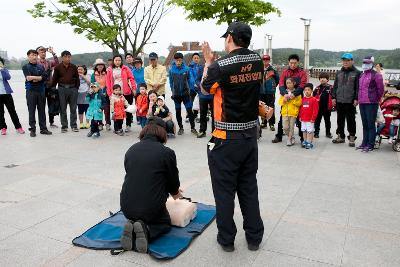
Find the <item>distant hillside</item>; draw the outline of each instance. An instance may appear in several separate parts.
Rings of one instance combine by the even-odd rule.
[[[352,51],[356,64],[361,66],[362,59],[367,56],[374,55],[376,64],[377,62],[383,63],[384,68],[393,69],[400,69],[400,48],[392,50],[385,50],[363,49]],[[317,67],[333,67],[340,64],[340,56],[345,52],[343,51],[336,52],[321,50],[323,49],[312,49],[310,52],[310,65]],[[79,65],[84,64],[90,68],[97,58],[101,58],[106,62],[108,58],[112,58],[112,52],[98,52],[96,53],[91,53],[77,54],[73,55],[73,63]],[[294,53],[298,54],[301,58],[301,62],[304,62],[304,53],[302,49],[284,48],[280,48],[276,49],[273,49],[273,64],[286,65],[288,56]],[[10,69],[20,69],[21,67],[26,61],[17,60],[13,59],[7,64]],[[166,57],[160,56],[160,62],[164,63]],[[186,56],[184,60],[188,61],[190,60],[190,56]],[[219,55],[224,55],[226,52],[218,52]],[[257,52],[261,54],[263,50],[259,49]],[[145,65],[149,65],[147,59],[145,61]]]

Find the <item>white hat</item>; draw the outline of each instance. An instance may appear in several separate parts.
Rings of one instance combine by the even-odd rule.
[[[94,64],[92,65],[95,67],[98,65],[103,64],[101,65],[106,65],[104,61],[102,60],[104,59],[99,58],[97,59],[96,59]]]
[[[163,96],[161,95],[160,97],[159,95],[157,99],[161,99],[164,103],[165,101],[165,100]]]

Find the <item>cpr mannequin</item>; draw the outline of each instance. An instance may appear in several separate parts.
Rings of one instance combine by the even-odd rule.
[[[166,206],[171,219],[171,224],[174,226],[182,227],[186,227],[190,222],[192,220],[196,217],[197,213],[197,207],[195,203],[190,202],[190,200],[186,199],[178,199],[174,200],[171,196],[167,199]]]

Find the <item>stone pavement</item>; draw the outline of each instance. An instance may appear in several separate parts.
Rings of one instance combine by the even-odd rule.
[[[400,266],[400,195],[399,154],[392,151],[389,145],[383,144],[380,150],[372,153],[364,154],[345,145],[333,145],[322,133],[313,150],[304,150],[297,145],[289,148],[282,144],[272,144],[273,132],[266,130],[259,144],[259,168],[258,179],[261,211],[265,226],[265,235],[260,251],[248,252],[243,231],[240,209],[237,204],[235,218],[238,228],[235,253],[225,253],[217,246],[215,222],[191,244],[190,248],[174,260],[165,262],[156,261],[146,255],[129,252],[116,256],[111,256],[108,251],[93,251],[71,246],[71,240],[96,223],[108,216],[108,212],[119,210],[119,194],[124,175],[123,156],[130,145],[138,140],[139,127],[134,127],[134,131],[128,136],[119,137],[111,133],[102,133],[101,139],[95,140],[85,137],[87,130],[74,133],[61,134],[57,129],[52,136],[40,136],[31,139],[28,134],[21,136],[15,133],[7,113],[9,135],[0,137],[0,266],[156,266],[161,265],[184,266]],[[182,184],[186,195],[197,201],[212,204],[213,200],[206,155],[207,138],[198,140],[191,135],[187,123],[184,136],[169,140],[167,145],[176,151]],[[27,111],[21,82],[14,83],[16,105],[23,125],[27,128]],[[361,133],[360,120],[358,116],[358,132]],[[15,163],[13,168],[3,167]],[[335,113],[331,119],[335,123]]]

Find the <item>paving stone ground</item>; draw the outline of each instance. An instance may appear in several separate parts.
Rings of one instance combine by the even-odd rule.
[[[16,134],[7,113],[8,135],[0,137],[0,266],[156,266],[161,265],[184,266],[400,266],[400,153],[393,152],[390,146],[385,144],[376,152],[364,154],[344,145],[333,145],[323,131],[313,150],[304,150],[298,145],[289,148],[282,144],[272,144],[273,132],[265,130],[259,144],[259,167],[258,178],[261,212],[265,227],[265,235],[260,251],[248,252],[242,226],[241,212],[238,205],[234,213],[238,230],[235,253],[224,253],[216,243],[216,226],[213,222],[202,235],[195,239],[188,250],[174,260],[165,262],[156,261],[148,256],[130,252],[117,256],[111,256],[108,251],[93,251],[71,246],[71,240],[96,223],[108,216],[108,212],[119,210],[119,194],[124,175],[123,156],[128,147],[138,140],[139,127],[135,126],[131,134],[121,137],[103,131],[100,140],[86,138],[87,129],[74,133],[62,134],[56,129],[53,136],[40,136],[31,139],[28,134],[22,136]],[[186,123],[184,136],[169,140],[167,145],[176,151],[182,184],[186,195],[197,201],[210,204],[214,204],[206,155],[206,144],[209,139],[196,139],[189,133],[190,127]],[[13,80],[15,102],[22,124],[27,128],[27,111],[22,80]],[[358,130],[359,142],[361,138],[361,122],[357,115]],[[332,122],[335,129],[336,114],[332,115]],[[13,168],[3,167],[15,163]]]

